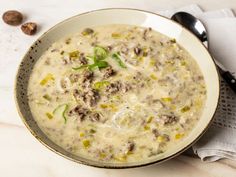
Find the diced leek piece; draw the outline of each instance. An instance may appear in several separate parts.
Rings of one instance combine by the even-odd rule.
[[[47,112],[46,115],[48,118],[48,119],[52,119],[53,117],[53,115],[51,113]]]
[[[117,39],[121,37],[121,34],[119,33],[113,33],[111,34],[112,38],[113,38]]]
[[[126,154],[128,155],[132,155],[134,153],[131,151],[127,151]]]
[[[182,113],[184,113],[190,110],[190,107],[188,106],[184,106],[181,110]]]
[[[122,98],[118,95],[114,95],[112,98],[114,99],[112,100],[120,100]]]
[[[96,133],[96,130],[92,129],[91,129],[88,131],[92,134]]]
[[[71,42],[71,38],[67,38],[65,41],[66,44],[70,44]]]
[[[63,49],[60,53],[60,55],[63,55],[65,51]]]
[[[151,123],[154,117],[152,116],[150,116],[149,118],[148,116],[147,123]]]
[[[171,102],[172,100],[172,98],[170,97],[165,97],[160,99],[164,102]]]
[[[40,85],[44,86],[45,85],[50,81],[54,81],[55,80],[54,76],[50,73],[48,74],[44,77],[45,78],[40,81]]]
[[[149,66],[153,66],[152,67],[156,65],[156,60],[153,58],[151,58],[150,61]]]
[[[150,76],[153,80],[157,80],[157,79],[156,75],[152,74]]]
[[[51,97],[47,94],[46,94],[42,96],[44,97],[43,98],[49,101],[51,101]]]
[[[126,40],[129,40],[131,37],[132,36],[131,33],[128,33],[125,37]]]
[[[80,52],[77,50],[74,51],[69,53],[70,60],[71,59],[77,59],[79,56]]]
[[[161,143],[165,141],[165,138],[162,136],[158,136],[157,139],[158,142]]]
[[[115,158],[114,159],[117,161],[121,162],[125,162],[127,160],[127,156],[125,155],[117,155],[113,157]]]
[[[79,135],[80,137],[84,137],[85,135],[82,131]]]
[[[90,28],[85,28],[82,32],[81,34],[84,36],[86,36],[94,33],[94,30]]]
[[[143,53],[143,55],[145,58],[148,54],[149,49],[147,47],[143,47],[142,49]]]
[[[176,106],[174,105],[170,105],[171,110],[175,110],[176,108]]]
[[[171,64],[172,65],[176,62],[173,60],[168,60],[164,62],[167,64]]]
[[[160,143],[169,141],[169,136],[165,134],[161,135],[160,134],[157,138],[157,141]]]
[[[144,130],[147,130],[145,131],[150,130],[150,126],[149,125],[145,125],[144,128]]]
[[[113,111],[117,111],[118,110],[116,106],[114,104],[110,104],[109,106],[112,110]]]
[[[106,104],[100,104],[100,107],[104,109],[110,107]]]
[[[143,57],[139,57],[136,59],[140,62],[143,62],[144,57],[143,59]]]
[[[187,62],[186,64],[186,61],[181,61],[180,64],[181,62],[181,66],[186,66]]]
[[[89,140],[84,140],[82,141],[84,148],[89,148],[90,146],[91,145]]]
[[[111,82],[105,81],[102,81],[94,83],[93,88],[99,90],[111,84],[109,83]]]
[[[174,38],[169,41],[172,43],[176,43],[176,39]]]
[[[112,104],[100,104],[100,107],[104,109],[109,108],[110,108],[115,111],[117,110],[117,109],[116,105]]]
[[[201,107],[203,103],[204,102],[200,99],[196,99],[195,102],[196,107]]]
[[[175,139],[179,139],[183,138],[184,134],[185,133],[178,133],[175,135]]]
[[[99,154],[99,158],[102,159],[103,159],[107,157],[107,154],[103,152],[100,152]]]

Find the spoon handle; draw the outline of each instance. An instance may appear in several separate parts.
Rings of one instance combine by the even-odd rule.
[[[235,93],[236,93],[236,80],[232,74],[229,72],[227,71],[221,74],[221,75],[223,78],[228,84]]]
[[[235,94],[236,92],[236,80],[234,76],[228,71],[226,71],[223,69],[218,65],[217,64],[219,71],[219,72],[222,77],[234,92]]]

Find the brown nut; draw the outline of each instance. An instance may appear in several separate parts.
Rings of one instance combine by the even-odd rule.
[[[3,21],[7,24],[9,25],[16,26],[21,24],[23,19],[23,15],[19,12],[15,10],[8,10],[10,11],[6,11],[2,16]]]
[[[36,33],[37,29],[37,24],[32,22],[28,22],[24,24],[21,26],[21,29],[25,34],[30,35],[34,35]]]

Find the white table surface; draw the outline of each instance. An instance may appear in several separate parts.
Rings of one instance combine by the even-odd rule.
[[[85,177],[111,177],[125,176],[145,177],[149,176],[172,177],[197,177],[201,176],[208,177],[236,177],[236,161],[224,160],[212,163],[207,163],[201,162],[198,158],[189,156],[181,155],[162,164],[139,168],[116,170],[100,169],[86,166],[69,161],[53,153],[38,142],[23,125],[17,113],[13,103],[13,88],[16,69],[23,55],[31,43],[50,26],[54,24],[46,24],[41,20],[41,15],[45,15],[49,18],[52,16],[57,16],[57,13],[63,13],[57,11],[57,7],[64,8],[65,16],[58,18],[58,22],[66,18],[76,14],[94,9],[109,7],[127,7],[138,8],[153,11],[176,8],[195,3],[199,5],[205,10],[215,10],[223,8],[232,8],[236,13],[236,0],[144,0],[71,0],[67,1],[59,0],[0,0],[0,14],[9,9],[17,9],[25,13],[28,20],[32,20],[40,23],[40,29],[36,36],[30,37],[26,36],[24,41],[17,40],[16,36],[23,35],[18,28],[6,27],[2,20],[0,23],[0,113],[0,177],[61,177],[66,176],[73,177],[78,176]],[[3,35],[5,33],[9,33],[9,36]],[[73,8],[70,12],[70,7],[79,7]]]

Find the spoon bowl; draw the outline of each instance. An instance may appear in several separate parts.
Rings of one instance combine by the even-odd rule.
[[[179,23],[188,29],[203,42],[206,42],[207,40],[207,33],[206,29],[201,21],[196,18],[192,15],[188,13],[184,12],[177,12],[170,18],[173,20]]]

